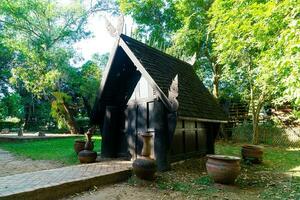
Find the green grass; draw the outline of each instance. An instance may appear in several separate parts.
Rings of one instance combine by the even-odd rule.
[[[300,166],[300,149],[292,149],[288,148],[278,147],[265,146],[264,148],[263,163],[260,165],[253,165],[254,167],[266,170],[272,170],[278,172],[286,172]],[[237,156],[241,156],[241,150],[242,144],[217,143],[216,148],[216,154],[221,154]]]
[[[141,187],[151,187],[154,189],[163,190],[167,193],[173,193],[174,191],[182,193],[186,199],[271,199],[300,199],[300,149],[295,149],[281,148],[269,146],[265,146],[264,151],[263,164],[252,164],[241,161],[241,173],[237,179],[234,186],[230,186],[215,184],[212,178],[206,173],[205,168],[200,167],[201,165],[201,159],[194,159],[182,163],[177,166],[173,166],[171,171],[160,173],[155,182],[146,183],[133,177],[130,181],[130,185]],[[216,154],[222,154],[236,156],[240,157],[242,144],[238,144],[219,142],[216,145]],[[297,168],[299,168],[297,172],[293,172]]]
[[[52,160],[60,162],[67,165],[70,165],[79,163],[77,156],[73,148],[74,140],[82,138],[74,137],[69,138],[64,138],[44,140],[34,141],[18,142],[0,143],[0,148],[8,151],[18,156],[30,158],[34,160]],[[94,150],[98,152],[100,151],[101,141],[100,137],[95,136],[92,138],[95,142],[95,146]]]

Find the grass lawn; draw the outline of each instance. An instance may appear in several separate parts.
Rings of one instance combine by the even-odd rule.
[[[206,172],[204,159],[192,159],[173,166],[171,171],[159,174],[157,180],[153,183],[149,183],[140,180],[134,177],[129,180],[128,184],[135,187],[145,187],[145,189],[151,188],[155,190],[162,191],[168,196],[172,195],[175,191],[182,199],[244,199],[248,200],[257,199],[300,199],[300,149],[290,149],[270,147],[265,146],[264,153],[264,159],[263,164],[257,165],[249,164],[241,162],[242,171],[237,179],[235,185],[228,186],[214,183],[211,177],[208,176]],[[219,143],[216,144],[216,154],[221,154],[239,156],[242,144]]]
[[[62,162],[63,164],[70,165],[79,163],[77,156],[73,148],[74,140],[82,138],[79,137],[72,137],[68,138],[62,138],[45,140],[20,142],[12,142],[4,143],[0,142],[0,148],[11,152],[16,155],[30,158],[34,160],[52,160]],[[95,141],[95,145],[94,150],[98,152],[100,151],[100,144],[101,146],[100,140],[101,140],[99,136],[95,136],[91,139]]]

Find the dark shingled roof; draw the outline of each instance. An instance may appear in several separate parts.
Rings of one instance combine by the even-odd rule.
[[[134,54],[137,59],[138,59],[145,69],[165,95],[168,98],[168,91],[175,76],[178,75],[178,86],[179,90],[178,101],[179,102],[178,115],[182,117],[186,117],[226,121],[227,118],[222,109],[214,97],[210,93],[196,74],[191,65],[167,54],[144,44],[125,35],[120,35],[121,39],[126,43],[129,48]]]

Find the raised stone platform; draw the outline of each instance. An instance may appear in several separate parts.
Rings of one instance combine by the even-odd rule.
[[[45,136],[38,136],[38,134],[36,133],[24,133],[23,136],[18,136],[18,134],[16,133],[10,133],[8,134],[0,134],[0,142],[20,141],[27,141],[36,140],[53,139],[61,138],[78,137],[83,136],[83,135],[65,134],[57,134],[45,133]]]
[[[131,161],[106,161],[98,163],[77,165],[55,169],[19,174],[10,176],[0,177],[0,199],[23,199],[38,200],[55,199],[90,189],[96,186],[114,183],[126,180],[131,176]]]

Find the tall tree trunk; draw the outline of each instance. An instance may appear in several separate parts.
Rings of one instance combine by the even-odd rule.
[[[259,142],[259,132],[258,127],[259,119],[258,115],[259,116],[259,111],[257,111],[258,113],[254,113],[252,114],[253,132],[253,144],[258,144]]]
[[[255,104],[254,97],[251,101],[252,105],[252,116],[253,132],[253,144],[258,144],[259,142],[259,118],[261,107],[262,109],[263,101],[262,103],[259,99],[256,106]]]
[[[213,96],[214,94],[215,98],[218,98],[219,96],[219,81],[221,73],[221,66],[217,63],[216,62],[215,58],[213,63],[210,64],[212,64],[213,76]]]
[[[252,85],[250,81],[250,97],[252,112],[252,134],[253,132],[252,143],[254,144],[258,144],[259,140],[258,131],[258,121],[256,115],[257,117],[257,110],[254,108],[256,107],[254,97],[253,85]]]
[[[215,97],[216,98],[220,97],[219,96],[219,76],[215,74],[213,76],[213,94]]]
[[[65,117],[66,122],[69,129],[72,135],[73,134],[79,134],[79,132],[77,124],[74,117],[73,116],[73,115],[68,107],[64,102],[62,105],[62,106],[66,114]]]

